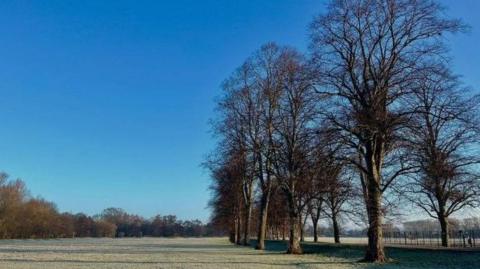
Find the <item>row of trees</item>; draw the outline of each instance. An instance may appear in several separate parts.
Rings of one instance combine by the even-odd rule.
[[[8,180],[8,176],[2,172],[0,176],[0,239],[21,238],[53,238],[76,237],[96,237],[153,236],[169,237],[174,236],[203,236],[222,235],[215,232],[212,226],[208,224],[203,224],[200,220],[184,221],[179,220],[174,216],[157,216],[151,219],[145,219],[137,215],[128,214],[121,209],[113,208],[106,209],[100,214],[93,217],[83,214],[60,213],[54,204],[43,199],[30,197],[23,181],[19,180]]]
[[[383,218],[398,213],[414,204],[439,221],[442,231],[442,245],[448,246],[448,217],[463,208],[477,206],[479,197],[478,154],[476,145],[479,141],[478,102],[450,71],[445,45],[445,36],[467,29],[460,21],[446,17],[442,6],[431,0],[331,0],[325,13],[315,18],[310,27],[310,48],[307,56],[291,48],[270,43],[263,46],[244,62],[225,82],[213,126],[219,142],[206,164],[211,171],[213,180],[211,205],[214,223],[230,231],[232,240],[249,245],[252,228],[257,232],[257,248],[263,250],[265,237],[273,226],[283,230],[287,219],[289,243],[288,253],[302,253],[300,242],[307,215],[316,227],[321,214],[331,218],[338,243],[338,216],[345,215],[365,223],[368,230],[368,244],[365,261],[385,261],[382,234]]]
[[[383,232],[391,233],[396,232],[400,233],[407,232],[429,233],[440,234],[441,228],[438,221],[430,218],[431,219],[424,219],[407,221],[400,223],[394,223],[386,221],[386,222],[383,226]],[[471,231],[476,232],[480,232],[480,218],[476,217],[463,218],[465,219],[450,218],[448,219],[449,225],[449,234],[457,233],[460,231],[469,232]],[[365,237],[368,231],[359,227],[349,227],[351,228],[344,227],[341,231],[341,236],[354,237]],[[334,237],[334,229],[331,223],[329,224],[324,222],[317,228],[320,229],[323,236]],[[305,234],[309,237],[314,235],[312,224],[308,224],[305,228]]]
[[[437,221],[429,219],[422,220],[410,221],[402,223],[402,227],[395,228],[401,231],[432,232],[436,232],[440,231],[439,226]],[[476,231],[480,231],[480,218],[476,217],[471,218],[457,219],[453,218],[449,218],[448,220],[450,228],[450,233],[458,231],[469,231],[473,230]]]
[[[59,213],[54,203],[52,203],[40,198],[32,198],[28,195],[28,191],[23,181],[19,180],[8,180],[8,176],[3,172],[0,176],[0,238],[4,239],[9,238],[42,238],[65,237],[72,237],[76,236],[83,237],[107,237],[114,236],[116,228],[115,225],[100,219],[94,219],[83,214]]]
[[[119,208],[108,208],[94,218],[116,225],[116,237],[139,237],[143,236],[166,237],[190,237],[213,236],[223,236],[224,233],[216,231],[211,224],[205,224],[198,220],[190,220],[184,221],[180,220],[174,215],[170,215],[162,216],[158,215],[150,219],[146,219],[140,216],[126,213],[125,211]]]

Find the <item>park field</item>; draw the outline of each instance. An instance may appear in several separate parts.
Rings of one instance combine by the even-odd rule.
[[[364,268],[368,269],[379,268],[393,269],[398,268],[429,268],[433,269],[450,268],[480,268],[480,252],[466,252],[401,249],[390,248],[386,251],[393,261],[382,265],[358,263],[363,253],[363,247],[359,245],[345,245],[337,246],[327,243],[307,243],[303,245],[307,254],[295,256],[283,254],[286,246],[284,242],[268,242],[266,251],[257,251],[252,248],[230,245],[225,238],[193,238],[171,239],[149,238],[127,238],[123,239],[63,239],[41,240],[0,240],[0,269],[11,269],[47,268],[51,269],[90,268],[104,269],[109,268],[121,269],[140,268],[322,268],[326,269],[357,268]]]

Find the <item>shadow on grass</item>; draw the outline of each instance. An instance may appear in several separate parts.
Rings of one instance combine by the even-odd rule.
[[[43,260],[27,259],[0,259],[0,263],[3,262],[19,263],[36,264],[89,264],[93,265],[97,264],[118,265],[126,265],[124,264],[133,265],[185,265],[192,266],[197,265],[223,265],[227,266],[225,261],[217,261],[219,262],[211,261],[126,261],[122,260],[118,261],[110,261],[88,260],[62,259]],[[252,267],[261,265],[266,266],[287,266],[294,265],[298,266],[318,264],[340,264],[337,262],[320,262],[316,263],[304,262],[295,264],[287,263],[276,262],[266,261],[229,261],[228,264],[233,265],[251,265]]]
[[[349,259],[355,259],[360,260],[363,256],[365,247],[356,245],[339,245],[324,243],[302,242],[302,247],[305,254],[319,254],[323,256],[335,257]],[[266,251],[271,251],[273,252],[286,253],[288,241],[266,240]],[[256,244],[256,240],[252,240],[251,245],[253,248]]]
[[[480,252],[469,252],[449,250],[435,250],[413,249],[407,249],[390,247],[386,247],[386,255],[391,261],[385,264],[363,263],[358,262],[363,256],[365,252],[365,246],[357,245],[323,243],[303,242],[302,246],[305,254],[316,255],[327,257],[339,258],[345,261],[331,262],[333,263],[354,263],[359,265],[359,268],[371,269],[380,268],[390,269],[413,268],[445,269],[449,268],[476,269],[480,268]],[[286,252],[288,241],[266,241],[266,251],[281,254]],[[256,241],[252,240],[251,245],[253,248],[256,244]],[[320,260],[317,264],[323,264]]]
[[[365,268],[387,268],[391,269],[404,268],[428,268],[443,269],[458,268],[467,269],[480,268],[480,252],[469,252],[450,250],[434,250],[410,249],[387,247],[386,252],[387,257],[391,258],[393,261],[387,264],[383,265],[368,264]]]

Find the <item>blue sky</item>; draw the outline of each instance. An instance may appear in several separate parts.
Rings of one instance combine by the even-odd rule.
[[[136,1],[0,1],[0,169],[25,180],[32,194],[55,202],[61,211],[96,213],[107,207],[114,206],[149,217],[158,214],[176,214],[182,218],[208,219],[208,175],[200,166],[204,156],[212,149],[214,142],[209,131],[208,120],[214,116],[214,98],[219,95],[221,81],[253,51],[266,42],[273,41],[305,49],[308,43],[306,26],[314,15],[322,10],[325,1],[309,0],[222,1],[218,0]],[[463,75],[466,84],[478,88],[480,81],[479,63],[480,21],[477,12],[480,8],[480,1],[472,0],[457,1],[443,0],[452,16],[461,17],[473,27],[469,34],[453,37],[451,42],[454,71]]]

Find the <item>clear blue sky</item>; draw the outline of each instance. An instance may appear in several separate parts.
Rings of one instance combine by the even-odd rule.
[[[253,51],[265,42],[272,41],[305,49],[308,42],[306,27],[313,15],[322,10],[324,1],[308,0],[222,1],[218,0],[134,1],[19,1],[0,1],[0,169],[25,180],[32,194],[55,202],[62,211],[97,213],[107,207],[114,206],[149,217],[158,214],[176,214],[182,218],[208,219],[208,175],[200,166],[204,156],[212,149],[214,142],[209,132],[208,119],[213,117],[214,99],[220,92],[219,86],[223,79]],[[451,39],[454,70],[463,75],[466,83],[477,88],[480,84],[480,53],[478,49],[480,42],[480,0],[444,1],[450,8],[450,14],[463,17],[473,28],[471,33]]]

